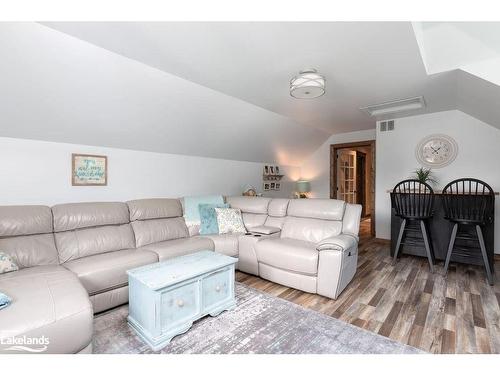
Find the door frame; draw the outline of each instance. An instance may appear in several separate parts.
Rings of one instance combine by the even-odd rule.
[[[371,140],[367,141],[364,141],[334,144],[330,145],[330,199],[336,199],[337,185],[337,151],[340,149],[360,147],[371,147],[372,166],[371,170],[373,171],[371,178],[371,194],[372,206],[370,211],[371,223],[371,236],[376,237],[375,228],[375,185],[376,167],[375,152],[376,144],[375,140]]]

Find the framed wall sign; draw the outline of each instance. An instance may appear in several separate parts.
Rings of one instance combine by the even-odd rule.
[[[72,186],[107,186],[107,156],[82,154],[72,154]]]

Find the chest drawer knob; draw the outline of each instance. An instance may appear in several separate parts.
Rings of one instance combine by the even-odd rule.
[[[221,290],[221,288],[218,284],[215,289],[217,291],[215,292],[220,292]]]
[[[177,306],[179,307],[183,307],[184,305],[184,301],[182,299],[178,299],[180,300],[177,300]]]

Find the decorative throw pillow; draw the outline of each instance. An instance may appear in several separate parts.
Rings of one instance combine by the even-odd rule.
[[[229,208],[215,208],[217,219],[219,232],[220,234],[233,233],[246,233],[246,229],[243,222],[241,213],[241,209]]]
[[[0,292],[0,310],[8,306],[9,306],[12,301],[10,297]]]
[[[213,196],[189,196],[183,198],[184,202],[184,217],[187,225],[192,224],[200,224],[199,204],[224,204],[224,198],[220,195],[215,195]]]
[[[20,269],[18,267],[10,256],[2,252],[0,252],[0,274],[7,273],[7,272],[16,271]]]
[[[199,231],[199,234],[205,235],[210,234],[215,234],[219,233],[217,218],[217,214],[216,213],[215,208],[229,208],[229,204],[199,204],[199,211],[201,223]]]

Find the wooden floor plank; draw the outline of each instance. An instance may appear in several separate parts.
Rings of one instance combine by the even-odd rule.
[[[434,353],[500,353],[500,282],[495,275],[495,285],[491,286],[487,284],[483,267],[451,263],[447,275],[444,274],[442,261],[435,264],[435,273],[430,273],[426,258],[411,256],[403,254],[394,267],[389,252],[389,242],[369,237],[369,221],[363,221],[360,239],[358,269],[354,278],[337,300],[303,292],[267,281],[255,276],[237,272],[236,280],[247,285],[313,310],[332,316],[361,328]],[[500,258],[496,257],[494,266],[496,271],[496,275],[500,274]]]
[[[441,353],[448,354],[454,354],[455,352],[455,332],[445,329],[443,329],[441,348]]]

